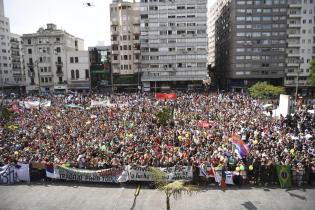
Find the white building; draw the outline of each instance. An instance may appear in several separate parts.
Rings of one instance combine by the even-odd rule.
[[[141,30],[141,34],[140,38],[141,46],[141,59],[142,79],[144,90],[155,89],[184,88],[182,89],[201,87],[203,80],[207,79],[207,53],[208,49],[207,44],[207,0],[162,0],[158,1],[140,0]]]
[[[11,58],[11,50],[10,39],[11,41],[10,25],[9,18],[5,17],[4,10],[4,5],[3,0],[0,0],[0,85],[5,89],[11,89],[11,87],[15,86],[13,76]]]
[[[68,78],[67,69],[67,53],[71,51],[76,51],[83,50],[83,40],[72,35],[71,35],[65,31],[57,29],[56,24],[47,24],[47,29],[41,28],[35,33],[31,34],[23,34],[22,38],[23,42],[24,58],[27,67],[26,74],[26,92],[43,92],[47,91],[52,92],[63,92],[67,91]]]
[[[84,90],[89,91],[90,87],[90,80],[89,59],[89,51],[71,51],[67,52],[67,66],[68,90],[75,91],[82,91]]]
[[[288,0],[289,7],[288,11],[287,26],[288,26],[287,31],[288,36],[287,41],[287,60],[286,75],[284,83],[287,88],[293,92],[297,86],[297,80],[298,82],[299,92],[307,93],[309,85],[308,80],[311,71],[310,66],[310,62],[312,58],[315,58],[315,13],[314,0]]]
[[[208,31],[207,29],[208,35],[208,64],[210,64],[213,68],[215,65],[215,24],[222,11],[222,9],[227,3],[231,1],[232,0],[217,0],[210,8],[208,12]]]
[[[12,71],[14,83],[17,87],[20,87],[20,92],[24,92],[25,86],[25,67],[24,56],[22,47],[22,43],[21,36],[16,34],[12,34],[11,32],[10,44],[11,48],[11,55]]]
[[[140,81],[139,67],[140,51],[140,40],[139,42],[140,28],[139,3],[133,1],[129,2],[125,0],[113,0],[113,2],[110,6],[111,28],[111,50],[112,48],[111,58],[113,77],[113,82],[116,89],[121,89],[121,90],[125,87],[137,89]]]

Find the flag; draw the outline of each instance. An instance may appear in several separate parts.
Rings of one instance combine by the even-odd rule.
[[[170,94],[164,93],[156,93],[155,96],[156,99],[159,100],[175,100],[177,97],[176,93],[168,93]]]
[[[197,124],[198,127],[205,128],[209,128],[210,127],[210,123],[206,121],[199,120]]]
[[[239,156],[243,157],[247,155],[250,151],[249,147],[246,145],[244,141],[240,139],[237,135],[232,135],[232,141],[235,146],[235,148],[237,152],[239,155]]]
[[[46,164],[45,166],[46,176],[49,178],[58,178],[58,176],[55,171],[55,169],[53,164]]]
[[[276,167],[277,173],[281,187],[282,188],[290,188],[292,183],[291,182],[291,168],[290,166],[278,165]]]

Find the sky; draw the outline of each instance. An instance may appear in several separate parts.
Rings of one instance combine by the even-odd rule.
[[[41,27],[46,28],[46,23],[52,23],[56,24],[58,29],[64,30],[73,35],[83,39],[86,50],[89,46],[102,45],[110,45],[110,20],[109,5],[113,0],[4,0],[5,16],[10,19],[10,28],[12,33],[19,34],[35,33]],[[91,1],[96,6],[88,7],[83,4]],[[212,5],[216,0],[208,0],[208,5]]]

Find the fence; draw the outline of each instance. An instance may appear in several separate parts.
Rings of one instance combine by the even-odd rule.
[[[33,162],[29,164],[29,169],[21,172],[19,167],[15,167],[15,172],[13,168],[10,173],[14,178],[12,182],[5,181],[3,180],[8,180],[8,173],[6,174],[4,170],[0,170],[0,184],[10,184],[21,181],[18,176],[22,173],[26,176],[25,173],[29,173],[29,179],[22,179],[25,180],[30,180],[30,182],[57,180],[55,179],[62,180],[84,182],[105,182],[109,183],[136,182],[141,182],[152,183],[153,179],[147,167],[135,166],[127,166],[120,168],[115,168],[96,170],[90,170],[76,169],[59,166],[54,166],[51,171],[48,167],[40,163]],[[177,167],[162,168],[158,168],[165,172],[169,181],[180,180],[192,181],[195,184],[203,185],[216,183],[220,183],[222,178],[228,184],[232,184],[237,186],[248,185],[279,185],[279,180],[275,166],[262,166],[252,170],[235,171],[215,170],[213,168],[209,167],[205,169],[200,166],[196,167],[190,166],[175,166]],[[291,170],[291,175],[292,185],[297,187],[310,185],[311,186],[315,186],[315,168],[307,167],[302,171]],[[1,167],[0,169],[7,167],[7,166]]]

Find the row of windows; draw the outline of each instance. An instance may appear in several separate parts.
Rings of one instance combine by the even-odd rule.
[[[52,77],[41,77],[41,83],[51,83],[52,81]]]
[[[124,41],[131,40],[131,36],[129,35],[125,35],[121,36],[113,35],[112,37],[112,41],[118,41],[118,36],[120,39],[120,41]],[[133,40],[139,40],[139,35],[134,35],[133,38]]]
[[[265,67],[283,67],[284,65],[284,63],[260,63],[262,64],[258,63],[260,64],[254,63],[247,63],[243,64],[235,64],[235,67],[238,68],[251,68],[256,67],[254,68]]]
[[[81,78],[80,77],[80,73],[78,69],[76,70],[71,70],[71,79],[73,80]],[[89,76],[89,71],[87,68],[85,71],[85,79],[89,79],[90,75]]]
[[[168,18],[169,19],[173,19],[178,18],[176,19],[193,18],[205,18],[207,17],[206,13],[190,13],[192,14],[182,15],[184,14],[179,15],[171,14],[157,14],[153,15],[143,14],[140,16],[142,20],[148,19],[152,19],[155,20],[159,18],[160,19],[164,19]]]
[[[237,56],[235,57],[237,61],[238,60],[270,60],[270,58],[274,59],[274,56],[262,56],[258,55],[252,56],[246,56],[240,55],[242,56]]]
[[[207,42],[207,38],[177,38],[179,39],[172,38],[166,39],[166,38],[164,39],[144,39],[140,40],[142,44],[143,43],[153,43],[158,44],[175,43],[193,43],[202,42],[206,43]]]
[[[278,36],[282,36],[286,35],[286,32],[273,32],[275,33],[269,32],[239,32],[235,34],[237,35],[235,36],[240,37],[248,37],[246,38],[255,37],[263,37]]]
[[[178,63],[176,64],[152,64],[148,67],[153,68],[162,68],[166,70],[166,69],[173,68],[179,68],[196,67],[206,67],[206,63],[193,63],[195,64],[189,63]]]
[[[185,59],[183,60],[201,59],[206,59],[207,57],[207,55],[167,55],[155,56],[151,56],[145,55],[147,56],[142,56],[142,60],[174,60],[178,59],[177,60],[181,59],[181,60]]]
[[[265,29],[280,28],[285,28],[286,26],[286,24],[249,24],[245,25],[239,24],[235,26],[237,27],[235,28],[240,29]]]
[[[251,5],[266,5],[281,4],[286,4],[286,1],[284,0],[257,0],[255,1],[249,0],[245,1],[237,1],[237,4],[240,5],[246,5],[244,4]]]
[[[236,19],[238,21],[250,21],[248,22],[255,21],[269,21],[273,20],[274,21],[281,20],[285,20],[288,18],[285,16],[245,16],[247,17],[243,16],[237,16]]]
[[[183,27],[200,26],[206,26],[206,23],[202,22],[162,22],[158,23],[141,23],[141,25],[139,25],[143,28],[144,27],[177,27],[175,26],[179,27]]]
[[[269,13],[273,12],[274,13],[285,12],[287,11],[286,8],[276,8],[270,9],[272,8],[267,8],[263,9],[259,8],[257,9],[239,9],[235,10],[239,13],[241,13],[252,14],[253,12],[256,13]]]
[[[70,63],[79,63],[79,61],[78,57],[70,57]]]

